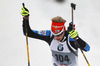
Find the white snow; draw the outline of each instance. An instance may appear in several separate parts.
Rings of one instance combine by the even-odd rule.
[[[21,11],[23,1],[28,9],[29,9],[30,13],[30,25],[33,30],[43,30],[50,29],[51,23],[51,19],[52,17],[61,16],[65,19],[67,20],[66,25],[67,28],[68,24],[71,20],[71,10],[70,3],[73,2],[77,4],[76,9],[74,12],[74,22],[76,25],[76,29],[78,32],[80,37],[83,39],[90,45],[91,49],[89,52],[84,52],[86,56],[89,61],[91,66],[99,66],[100,64],[99,60],[100,58],[100,50],[99,46],[100,36],[100,27],[99,29],[100,21],[100,0],[67,0],[65,3],[61,4],[57,3],[53,0],[1,0],[0,3],[0,66],[27,66],[27,54],[25,36],[23,35],[22,24],[22,17],[20,13]],[[43,41],[31,38],[29,38],[29,44],[30,56],[30,60],[31,66],[52,66],[52,58],[50,49],[47,43]],[[79,66],[88,66],[79,49]]]

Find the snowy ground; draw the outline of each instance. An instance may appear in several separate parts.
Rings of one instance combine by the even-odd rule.
[[[100,0],[68,0],[64,3],[63,4],[55,3],[54,0],[1,0],[0,3],[0,22],[0,38],[0,66],[27,66],[27,54],[26,47],[25,36],[23,36],[22,25],[22,17],[20,14],[23,1],[24,2],[29,10],[30,10],[30,24],[31,28],[35,30],[50,29],[51,20],[49,20],[53,17],[57,16],[61,16],[67,20],[66,26],[68,26],[68,24],[71,20],[71,12],[70,3],[73,2],[77,4],[77,8],[74,12],[74,21],[76,25],[76,29],[78,32],[80,37],[84,39],[91,47],[91,49],[89,52],[85,53],[89,61],[91,66],[99,66],[100,64],[99,60],[100,58],[100,50],[99,46],[100,36],[100,27],[99,29],[100,21]],[[30,38],[29,39],[29,44],[30,56],[30,60],[31,66],[52,66],[51,59],[51,53],[49,47],[46,42]],[[79,66],[88,66],[83,57],[80,51],[79,52]]]

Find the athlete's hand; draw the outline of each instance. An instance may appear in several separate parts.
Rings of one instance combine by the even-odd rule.
[[[24,16],[29,16],[29,11],[25,6],[22,8],[21,15]]]
[[[70,31],[69,33],[71,37],[71,38],[75,38],[78,37],[78,32],[74,30]]]

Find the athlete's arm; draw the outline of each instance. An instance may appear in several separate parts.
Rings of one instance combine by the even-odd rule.
[[[90,47],[88,43],[87,43],[79,37],[77,40],[77,43],[80,45],[81,49],[86,50],[84,51],[89,51],[90,49]]]
[[[87,51],[91,50],[90,49],[90,46],[84,41],[79,37],[78,37],[76,46],[74,43],[75,43],[75,39],[71,38],[69,40],[72,46],[76,49],[77,49],[79,43],[79,47],[80,46],[82,50]]]
[[[29,19],[27,18],[28,19],[23,18],[23,28],[24,36],[27,28],[28,36],[29,37],[34,38],[46,41],[47,43],[50,38],[50,33],[52,33],[48,30],[39,32],[39,31],[32,30],[30,27],[29,23]]]

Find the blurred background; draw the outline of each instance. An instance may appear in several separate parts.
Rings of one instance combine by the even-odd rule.
[[[26,41],[25,37],[23,34],[22,26],[22,22],[23,18],[20,13],[21,12],[22,4],[23,3],[25,3],[26,7],[29,9],[30,13],[30,25],[33,30],[50,30],[51,24],[51,20],[53,17],[60,16],[61,16],[68,21],[66,23],[66,28],[71,21],[71,10],[70,3],[72,3],[72,2],[76,4],[76,9],[74,12],[74,22],[76,26],[76,30],[78,31],[80,37],[84,40],[89,44],[91,48],[89,52],[84,52],[91,66],[99,66],[100,64],[99,60],[100,58],[100,49],[99,45],[100,37],[100,27],[99,29],[100,21],[100,0],[66,0],[62,3],[57,2],[54,0],[0,0],[0,31],[0,66],[28,66],[27,63],[27,58]],[[52,58],[50,49],[47,43],[43,41],[31,38],[29,38],[29,42],[30,60],[31,66],[52,66]],[[79,66],[88,66],[83,56],[79,49],[79,55],[78,59],[79,63]]]

